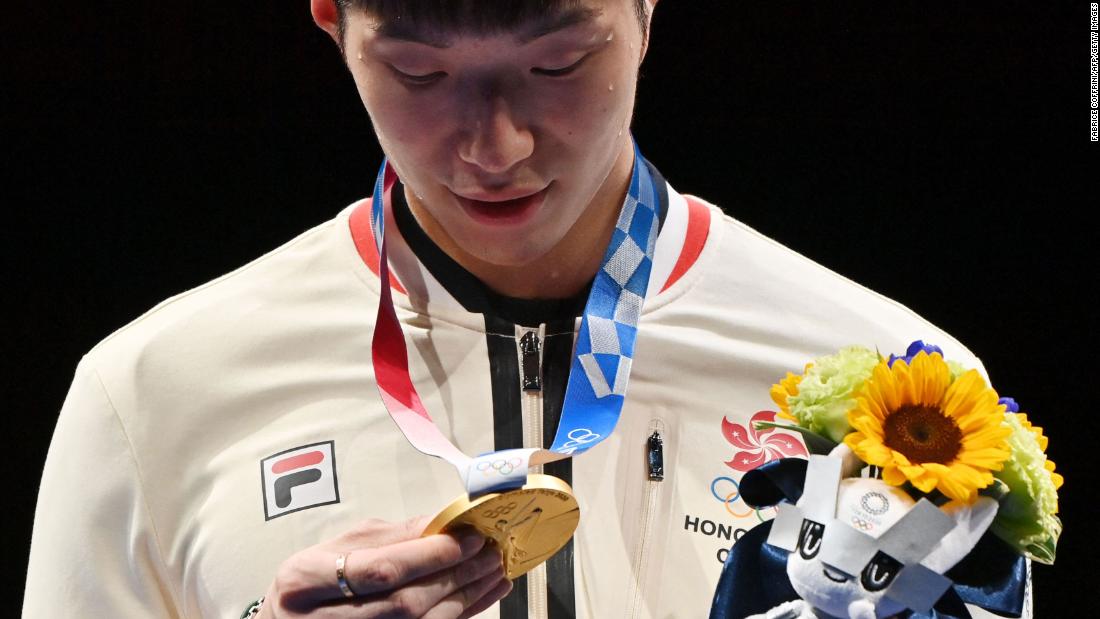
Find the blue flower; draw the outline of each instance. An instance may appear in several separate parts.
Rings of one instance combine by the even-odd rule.
[[[916,340],[909,345],[905,356],[899,357],[891,354],[888,360],[888,366],[892,367],[893,363],[899,359],[904,360],[906,364],[911,364],[913,359],[919,352],[923,351],[928,354],[939,353],[943,358],[943,352],[941,348],[935,345],[926,344],[921,340]]]
[[[1006,406],[1006,412],[1017,413],[1019,412],[1019,406],[1013,398],[1009,397],[1003,397],[998,400],[998,404],[1002,404]]]

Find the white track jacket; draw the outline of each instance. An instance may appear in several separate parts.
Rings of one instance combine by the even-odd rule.
[[[164,302],[101,342],[81,360],[57,425],[38,498],[23,616],[237,618],[248,603],[265,592],[281,562],[301,549],[334,537],[367,518],[397,520],[438,511],[464,490],[450,465],[415,451],[390,419],[374,382],[370,348],[379,291],[377,255],[371,246],[367,200],[244,267]],[[727,550],[745,530],[770,517],[737,500],[735,458],[772,458],[777,442],[798,443],[794,436],[754,433],[748,420],[759,411],[774,410],[768,389],[788,371],[800,371],[808,360],[852,343],[900,354],[915,338],[938,344],[948,357],[980,369],[979,361],[955,340],[908,310],[761,235],[698,199],[684,197],[669,188],[625,406],[615,434],[587,454],[547,468],[572,484],[582,509],[580,527],[568,548],[521,580],[511,596],[484,614],[489,617],[705,618]],[[412,380],[441,430],[469,455],[502,448],[548,444],[556,428],[576,323],[571,320],[525,327],[464,307],[426,268],[394,225],[389,228],[396,307],[409,345]],[[535,361],[543,390],[521,391],[522,369]],[[525,359],[520,340],[531,331],[541,344],[538,360]],[[651,480],[650,460],[657,448],[663,458],[663,480]],[[735,446],[722,430],[739,426],[746,438]]]

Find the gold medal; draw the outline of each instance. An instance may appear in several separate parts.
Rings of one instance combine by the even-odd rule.
[[[471,501],[467,495],[462,495],[436,515],[424,531],[425,536],[470,526],[496,543],[501,550],[506,576],[510,580],[517,578],[545,561],[564,546],[572,536],[578,524],[580,515],[579,506],[569,485],[560,479],[549,475],[530,473],[526,484],[520,488],[501,493],[490,493]]]

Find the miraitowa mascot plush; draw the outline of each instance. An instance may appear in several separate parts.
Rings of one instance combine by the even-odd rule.
[[[949,619],[972,617],[964,603],[974,604],[1003,616],[1020,617],[1027,574],[1026,560],[993,535],[985,535],[997,512],[998,501],[985,496],[970,504],[954,501],[937,506],[925,498],[914,500],[905,490],[875,478],[855,477],[864,465],[843,442],[827,455],[813,455],[807,460],[790,458],[774,461],[745,474],[739,489],[748,504],[757,508],[777,506],[777,517],[752,529],[734,545],[726,562],[712,608],[711,619],[815,619],[828,618],[871,619],[892,617]]]

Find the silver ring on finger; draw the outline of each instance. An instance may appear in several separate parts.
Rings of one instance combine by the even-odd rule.
[[[342,593],[347,598],[354,598],[356,595],[347,582],[345,572],[346,560],[350,553],[338,554],[336,561],[336,577],[338,586]]]

